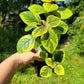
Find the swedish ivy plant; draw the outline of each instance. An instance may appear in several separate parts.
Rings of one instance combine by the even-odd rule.
[[[64,51],[60,51],[56,49],[58,45],[59,40],[61,35],[66,33],[68,29],[68,25],[63,21],[66,19],[67,19],[72,16],[72,11],[70,9],[66,8],[59,8],[57,4],[54,4],[54,2],[59,1],[65,1],[63,0],[40,0],[44,2],[42,6],[36,4],[30,5],[28,9],[30,11],[25,11],[20,13],[19,15],[22,20],[25,24],[27,24],[26,28],[25,29],[26,33],[27,32],[31,30],[32,32],[33,33],[22,36],[19,40],[17,44],[17,51],[20,53],[22,53],[30,51],[32,49],[38,49],[39,52],[40,50],[40,55],[43,60],[45,61],[46,65],[43,66],[40,71],[40,76],[45,77],[49,77],[53,74],[51,73],[56,73],[58,75],[64,75],[64,69],[62,65],[61,65],[64,61],[65,55]],[[45,15],[46,19],[47,20],[41,19],[40,15],[42,14]],[[53,56],[49,57],[49,55],[50,54]]]

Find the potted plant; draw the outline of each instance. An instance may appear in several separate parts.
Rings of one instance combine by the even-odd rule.
[[[44,2],[42,6],[36,4],[30,5],[28,9],[30,11],[24,11],[19,14],[20,17],[25,24],[27,24],[27,28],[26,26],[25,31],[27,32],[31,30],[32,31],[31,34],[29,34],[22,36],[19,40],[17,44],[17,51],[20,53],[22,53],[30,51],[32,49],[36,49],[40,52],[39,54],[43,60],[44,61],[44,65],[40,70],[40,76],[44,77],[48,77],[52,75],[52,73],[56,73],[58,75],[64,75],[64,69],[62,65],[61,65],[64,61],[65,55],[64,51],[60,51],[56,49],[58,45],[59,40],[61,35],[66,33],[68,29],[68,25],[63,21],[66,19],[67,19],[72,16],[72,13],[70,9],[66,8],[59,8],[57,4],[54,4],[55,1],[65,1],[63,0],[40,0]],[[42,19],[41,19],[40,15],[44,15],[46,18],[46,20]]]

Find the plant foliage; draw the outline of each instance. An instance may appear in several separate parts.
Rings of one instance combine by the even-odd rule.
[[[20,39],[17,44],[17,50],[19,53],[23,53],[31,50],[32,48],[37,49],[39,50],[40,48],[40,54],[41,58],[45,61],[46,65],[42,67],[40,71],[40,75],[43,77],[50,77],[52,75],[53,71],[54,68],[54,73],[56,73],[58,75],[64,75],[64,69],[62,65],[59,63],[62,63],[64,61],[65,55],[63,51],[57,51],[56,49],[58,45],[59,40],[59,36],[66,33],[68,29],[68,25],[62,20],[67,19],[72,16],[72,13],[70,9],[66,8],[59,8],[58,5],[54,4],[55,1],[65,1],[63,0],[41,0],[44,2],[42,6],[34,4],[32,5],[28,8],[31,11],[25,11],[21,13],[20,12],[20,17],[25,24],[27,24],[27,27],[25,29],[26,32],[32,30],[32,33],[24,36],[20,38]],[[42,19],[41,19],[40,15],[43,14],[46,18],[46,20]],[[49,53],[53,56],[50,58],[48,57],[48,53]],[[47,2],[49,3],[46,3]],[[41,48],[42,47],[44,48]]]
[[[74,47],[75,52],[79,54],[80,56],[84,55],[84,25],[82,25],[80,31],[77,31],[77,35],[76,35],[72,37],[73,39],[71,42],[71,43]]]

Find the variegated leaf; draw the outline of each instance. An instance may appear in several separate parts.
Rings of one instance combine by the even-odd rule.
[[[58,5],[49,3],[44,3],[43,5],[44,9],[48,12],[50,12],[54,11],[58,9]]]
[[[67,8],[60,8],[56,11],[61,15],[61,19],[66,19],[70,18],[73,14],[71,10]]]
[[[31,5],[28,9],[33,12],[40,14],[45,13],[46,12],[42,6],[36,4],[32,4],[34,5]]]
[[[51,58],[47,58],[45,61],[47,65],[51,67],[52,68],[53,68],[57,65],[56,64]]]
[[[52,74],[52,69],[47,66],[43,66],[40,71],[40,75],[43,77],[50,77]]]
[[[52,29],[50,29],[49,32],[49,34],[47,33],[41,37],[42,42],[41,40],[41,42],[43,46],[48,52],[53,53],[55,50],[58,44],[58,40],[57,33],[56,35]]]
[[[17,51],[20,53],[28,52],[29,51],[33,48],[35,43],[35,39],[30,35],[26,35],[22,37],[21,37],[18,42],[17,45]]]
[[[48,28],[52,27],[56,27],[60,24],[61,20],[61,19],[53,15],[49,15],[47,18],[47,22],[46,26],[50,27]]]
[[[65,34],[68,30],[68,26],[65,22],[61,21],[61,22],[58,26],[54,28],[55,33],[60,34]]]
[[[62,65],[58,64],[54,69],[54,72],[58,75],[64,75],[64,69]]]
[[[46,29],[48,28],[44,26],[40,26],[36,28],[35,28],[32,33],[33,37],[37,38],[38,37],[46,33],[48,29]]]

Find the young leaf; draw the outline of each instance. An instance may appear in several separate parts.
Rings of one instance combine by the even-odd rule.
[[[33,13],[29,11],[25,11],[19,14],[20,16],[20,17],[24,23],[30,26],[36,26],[39,22],[37,18],[40,18],[40,15],[39,17],[35,17],[37,16],[33,14]],[[40,22],[41,22],[41,21],[40,20]]]
[[[26,32],[30,31],[32,29],[36,27],[34,26],[27,26],[25,29]]]
[[[42,26],[35,28],[32,33],[33,37],[37,38],[38,37],[46,33],[47,31],[47,27],[43,26]]]
[[[67,32],[68,28],[68,26],[65,22],[61,21],[61,22],[58,26],[54,28],[55,33],[60,34],[65,34]]]
[[[40,16],[36,13],[32,13],[35,15],[36,19],[36,20],[38,23],[38,25],[41,25],[41,20]]]
[[[58,75],[64,75],[64,69],[62,65],[58,64],[54,69],[54,72]]]
[[[40,1],[47,2],[51,2],[62,1],[66,1],[64,0],[42,0]]]
[[[43,5],[44,9],[48,12],[50,12],[54,11],[58,9],[58,5],[49,3],[44,3]]]
[[[33,12],[40,14],[45,13],[46,12],[43,7],[39,5],[34,4],[32,5],[31,5],[28,9]]]
[[[21,37],[18,42],[17,45],[17,51],[20,53],[28,52],[29,51],[33,48],[35,43],[35,39],[30,35],[26,35],[22,37]]]
[[[73,14],[71,10],[67,8],[60,8],[56,11],[61,15],[61,19],[66,19],[70,18]]]
[[[45,61],[47,65],[51,67],[52,68],[53,68],[57,65],[56,64],[51,58],[47,58]]]
[[[40,71],[40,75],[43,77],[50,77],[52,74],[52,69],[47,66],[43,66]]]
[[[53,15],[49,15],[47,18],[47,22],[46,26],[53,27],[55,27],[59,25],[61,21],[61,19]]]
[[[44,60],[48,58],[48,53],[45,51],[41,51],[40,53],[40,57]]]
[[[64,51],[57,51],[54,53],[53,60],[55,60],[57,62],[64,62],[65,56],[65,55]]]
[[[46,23],[46,21],[45,20],[41,20],[41,21],[44,26]]]
[[[43,46],[46,50],[52,54],[55,50],[58,44],[58,39],[57,34],[55,34],[53,30],[49,30],[49,34],[47,33],[41,37],[42,42],[41,40],[41,42]]]

